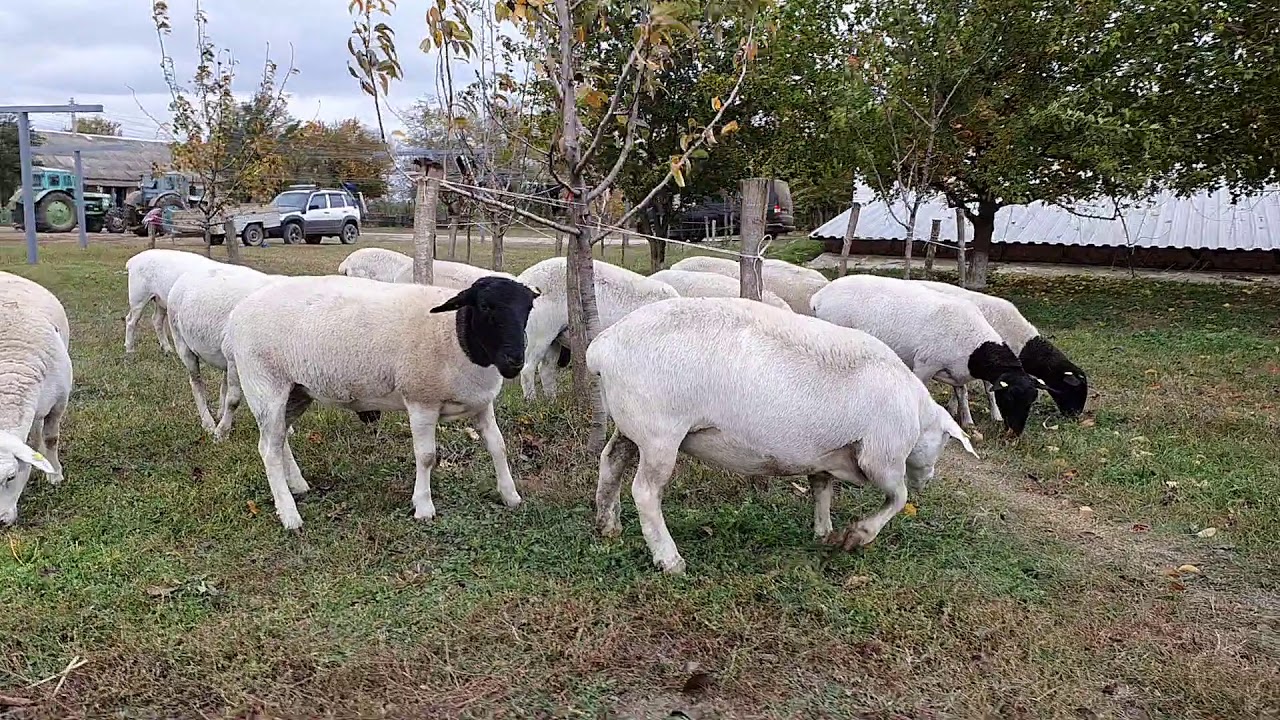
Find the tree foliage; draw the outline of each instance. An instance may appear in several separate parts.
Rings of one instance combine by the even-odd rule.
[[[21,166],[17,117],[13,115],[0,115],[0,203],[7,203],[11,195],[21,187]],[[29,134],[32,147],[42,143],[42,138],[32,129]]]
[[[283,162],[284,175],[282,185],[291,182],[309,182],[334,187],[345,181],[353,183],[359,192],[370,199],[383,197],[387,192],[387,176],[391,169],[391,161],[385,150],[385,146],[374,130],[369,129],[353,118],[332,123],[312,121],[290,127],[273,151]]]
[[[68,130],[79,133],[112,136],[121,136],[121,124],[104,117],[92,115],[85,117],[77,117],[74,126]]]

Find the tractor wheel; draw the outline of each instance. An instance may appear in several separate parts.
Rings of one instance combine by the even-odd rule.
[[[125,220],[123,212],[118,208],[114,208],[108,211],[105,217],[105,227],[109,233],[123,233],[125,229]]]
[[[51,191],[44,195],[37,205],[36,211],[37,223],[37,228],[45,227],[50,232],[68,232],[75,228],[76,224],[75,204],[71,197],[65,193],[58,191]]]

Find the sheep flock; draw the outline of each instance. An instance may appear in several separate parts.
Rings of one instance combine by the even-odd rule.
[[[941,283],[856,274],[831,281],[815,271],[773,259],[764,262],[762,302],[739,298],[737,261],[697,257],[648,276],[594,260],[599,329],[581,360],[596,378],[612,429],[600,458],[595,505],[597,531],[608,537],[621,532],[621,482],[633,466],[631,493],[653,562],[665,573],[682,573],[686,567],[662,516],[662,497],[681,453],[726,472],[749,476],[806,476],[814,504],[814,536],[847,549],[869,544],[934,475],[937,460],[950,439],[975,456],[967,388],[981,382],[993,420],[1016,437],[1043,390],[1067,417],[1084,411],[1088,378],[1007,300]],[[239,405],[246,404],[259,430],[258,448],[278,519],[290,531],[303,525],[294,498],[310,489],[289,445],[294,423],[314,404],[351,410],[365,423],[376,423],[384,412],[405,411],[409,420],[415,471],[412,517],[426,521],[436,516],[430,483],[437,466],[436,429],[441,422],[469,422],[492,459],[497,490],[508,509],[522,504],[494,404],[507,381],[519,381],[526,403],[556,396],[559,370],[570,363],[565,258],[550,258],[515,276],[455,262],[435,260],[433,285],[414,284],[410,256],[369,247],[350,254],[330,276],[277,276],[175,250],[146,250],[129,259],[124,350],[135,353],[142,314],[153,304],[152,326],[163,351],[175,353],[188,375],[197,420],[216,443],[227,440]],[[73,403],[70,325],[60,300],[35,282],[0,271],[0,526],[17,522],[19,498],[34,467],[53,484],[64,478],[58,451],[62,417]],[[836,482],[875,488],[885,499],[877,511],[835,530],[830,507]],[[216,417],[204,382],[209,368],[222,372]],[[933,380],[953,390],[948,408],[929,395]]]

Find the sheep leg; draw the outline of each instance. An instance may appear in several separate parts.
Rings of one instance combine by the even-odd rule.
[[[243,398],[242,390],[235,364],[232,358],[228,357],[227,370],[223,380],[220,402],[221,406],[219,421],[214,431],[214,442],[221,442],[226,439],[233,425],[234,415]]]
[[[289,395],[285,408],[286,437],[283,445],[285,464],[288,471],[288,485],[291,492],[295,495],[304,494],[310,490],[309,485],[305,480],[291,450],[291,446],[288,440],[288,430],[292,425],[306,410],[312,402],[312,398],[295,385]]]
[[[959,417],[959,403],[958,399],[959,395],[958,389],[953,385],[946,405],[947,412],[954,418]]]
[[[558,363],[559,349],[558,345],[553,344],[544,355],[538,366],[538,379],[547,398],[553,400],[558,396]]]
[[[969,403],[967,385],[960,385],[955,388],[955,392],[958,398],[960,414],[959,423],[963,429],[969,429],[975,426]]]
[[[999,409],[994,392],[994,387],[990,382],[983,381],[987,396],[991,415],[994,422],[998,424],[1003,424],[1004,420],[1002,414]]]
[[[509,508],[517,508],[522,501],[514,483],[509,466],[504,439],[496,421],[494,407],[491,402],[476,419],[473,424],[481,436],[493,460],[497,481],[497,487],[505,505]]]
[[[290,487],[293,481],[287,450],[285,406],[287,402],[287,393],[278,393],[276,397],[248,397],[260,430],[259,451],[263,461],[277,513],[284,527],[289,530],[298,529],[302,524]]]
[[[177,355],[189,373],[189,382],[200,418],[202,427],[208,432],[214,433],[216,425],[208,406],[207,389],[200,372],[199,358],[191,350],[181,337],[175,334],[174,339],[174,344]]]
[[[31,471],[31,466],[20,462],[17,474],[6,482],[0,482],[0,526],[11,526],[17,521],[17,503],[28,481]]]
[[[164,353],[173,352],[174,349],[170,340],[167,309],[157,301],[153,310],[152,323],[159,343]]]
[[[661,508],[662,495],[674,469],[679,445],[678,441],[670,444],[661,443],[639,448],[638,470],[632,484],[632,495],[638,511],[644,537],[652,555],[653,562],[668,574],[681,574],[686,566],[668,530]]]
[[[131,296],[130,301],[130,307],[125,319],[125,352],[131,354],[136,351],[136,339],[138,326],[140,322],[142,313],[146,305],[151,300],[150,296],[145,297],[140,299],[136,299]]]
[[[813,530],[816,538],[824,538],[832,532],[831,509],[834,487],[831,476],[825,473],[809,475],[809,481],[811,493],[814,499],[814,521]]]
[[[603,537],[618,537],[621,533],[620,510],[620,496],[623,474],[630,465],[638,460],[639,454],[637,445],[615,428],[614,432],[600,455],[599,474],[596,495],[597,526]]]
[[[878,511],[846,527],[841,543],[846,550],[870,544],[878,535],[885,525],[905,507],[908,493],[905,481],[906,474],[905,459],[900,458],[896,459],[884,455],[868,457],[860,457],[858,463],[862,473],[870,483],[885,493],[886,501]]]
[[[56,404],[40,425],[33,427],[33,435],[37,427],[40,433],[37,444],[30,446],[42,453],[55,471],[47,475],[49,482],[55,486],[64,480],[64,472],[59,458],[61,421],[67,407],[66,401]]]
[[[415,520],[432,520],[436,512],[431,493],[431,473],[437,461],[436,448],[436,428],[439,418],[439,408],[426,406],[419,404],[411,404],[407,406],[410,423],[416,466],[416,476],[412,500]]]

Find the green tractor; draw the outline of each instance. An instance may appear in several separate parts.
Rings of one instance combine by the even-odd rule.
[[[198,205],[203,196],[203,190],[186,175],[176,172],[167,172],[157,176],[141,178],[137,189],[126,196],[122,213],[125,226],[139,235],[146,235],[146,228],[141,223],[147,212],[156,207],[180,209],[191,209]]]
[[[36,229],[41,232],[70,232],[77,226],[75,194],[77,185],[74,173],[63,170],[45,167],[34,167],[32,171],[33,198],[35,203]],[[85,192],[84,196],[85,202],[85,230],[90,233],[99,233],[109,222],[108,214],[112,209],[112,199],[109,194]],[[15,228],[22,229],[24,219],[22,203],[22,190],[18,189],[10,199],[8,204],[11,211]],[[120,230],[112,228],[113,233]]]

